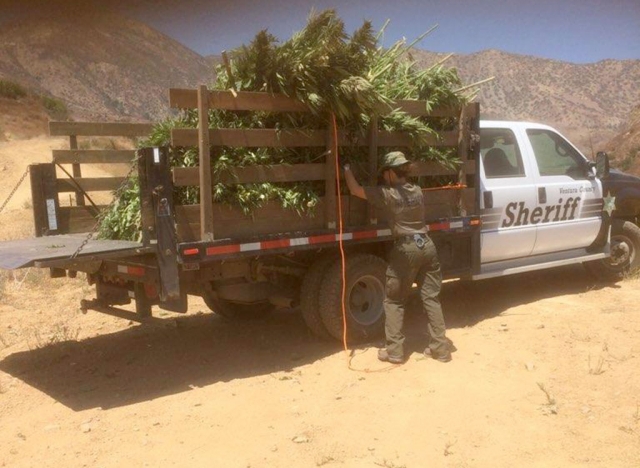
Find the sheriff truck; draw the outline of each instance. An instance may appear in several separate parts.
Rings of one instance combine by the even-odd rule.
[[[343,338],[341,249],[346,253],[346,315],[349,340],[367,339],[382,332],[386,253],[393,239],[383,216],[366,203],[339,191],[340,148],[353,144],[368,147],[369,161],[352,165],[359,179],[375,185],[378,156],[389,148],[402,149],[412,144],[407,134],[382,130],[373,117],[369,134],[356,140],[335,129],[308,130],[208,128],[207,113],[212,107],[232,112],[306,112],[305,106],[289,97],[260,93],[211,91],[201,86],[198,90],[171,89],[171,107],[197,109],[201,123],[198,129],[173,129],[171,146],[199,148],[199,167],[180,168],[169,166],[170,147],[140,149],[135,154],[135,169],[140,180],[141,242],[99,240],[90,232],[100,207],[85,203],[90,192],[117,188],[122,182],[81,176],[80,165],[131,160],[135,153],[83,150],[73,146],[78,135],[143,135],[150,128],[123,124],[51,122],[51,134],[70,136],[71,149],[54,151],[54,162],[30,167],[36,238],[0,243],[0,267],[9,269],[29,267],[49,268],[53,277],[83,274],[96,289],[96,299],[82,301],[81,307],[141,322],[163,320],[152,316],[156,307],[182,314],[188,310],[188,296],[201,296],[213,312],[228,318],[240,319],[268,313],[277,306],[299,310],[311,331],[322,338]],[[429,109],[425,102],[399,101],[391,106],[422,118],[442,119],[441,129],[430,144],[455,150],[461,163],[453,169],[433,162],[416,163],[413,175],[440,181],[447,177],[455,183],[424,188],[426,224],[439,252],[444,277],[477,280],[578,263],[605,280],[617,280],[639,265],[640,231],[637,224],[640,207],[640,179],[611,170],[606,153],[591,161],[553,127],[527,122],[481,121],[478,103],[454,109]],[[300,182],[324,183],[324,193],[313,216],[304,215],[270,202],[248,214],[212,201],[212,183]],[[321,158],[310,164],[239,167],[222,174],[211,174],[209,161],[220,147],[317,147]],[[183,206],[174,195],[182,187],[199,187],[200,203]],[[60,174],[55,165],[73,165],[73,173]],[[77,204],[61,203],[75,193]],[[134,301],[135,308],[121,307]]]

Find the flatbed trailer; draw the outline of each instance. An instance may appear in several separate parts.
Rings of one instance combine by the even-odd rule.
[[[367,137],[355,140],[338,130],[336,142],[333,130],[209,129],[208,109],[221,109],[232,112],[308,112],[303,104],[286,96],[263,93],[210,91],[203,86],[194,90],[170,89],[171,108],[198,109],[198,129],[172,129],[172,147],[199,147],[198,167],[170,167],[169,147],[145,148],[136,151],[78,150],[78,135],[144,136],[152,129],[144,124],[50,123],[51,134],[70,136],[70,149],[54,151],[52,163],[30,166],[36,238],[0,244],[0,268],[49,267],[52,276],[74,276],[79,272],[86,273],[89,283],[96,285],[96,299],[84,302],[82,307],[142,322],[152,316],[154,306],[180,313],[188,311],[188,295],[201,296],[214,312],[232,318],[255,316],[275,308],[299,305],[309,329],[321,337],[342,338],[341,297],[327,296],[337,278],[339,243],[343,244],[347,258],[348,335],[353,339],[370,337],[382,331],[385,257],[392,238],[387,222],[364,201],[338,192],[336,177],[337,154],[330,148],[356,145],[369,148],[365,184],[375,184],[379,154],[389,148],[411,147],[412,141],[407,133],[382,131],[374,117]],[[449,177],[455,185],[425,190],[425,220],[438,249],[445,277],[470,278],[480,269],[479,168],[479,105],[429,111],[426,101],[399,101],[393,105],[413,115],[448,121],[448,127],[431,140],[433,146],[455,148],[461,164],[454,170],[432,162],[417,162],[414,176]],[[81,164],[132,162],[139,178],[142,227],[142,242],[95,240],[91,233],[101,206],[85,204],[91,191],[115,190],[123,184],[123,178],[82,178]],[[302,181],[324,182],[324,192],[313,216],[305,216],[271,202],[247,215],[237,208],[214,203],[211,195],[213,183],[297,182]],[[299,148],[313,147],[326,149],[321,163],[240,167],[213,176],[209,170],[211,157],[221,147]],[[179,187],[199,187],[200,204],[179,205],[173,196]],[[60,206],[60,195],[74,193],[77,201],[73,206]],[[55,166],[71,165],[72,177],[61,177]],[[133,300],[136,306],[135,314],[119,308]]]

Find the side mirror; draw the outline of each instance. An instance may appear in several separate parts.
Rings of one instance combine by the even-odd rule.
[[[609,158],[606,152],[598,152],[596,156],[596,176],[601,179],[605,178],[609,175],[610,171]]]

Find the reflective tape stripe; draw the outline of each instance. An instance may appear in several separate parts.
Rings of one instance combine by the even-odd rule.
[[[274,239],[248,243],[217,246],[211,246],[206,248],[206,255],[211,256],[245,252],[279,249],[299,246],[325,244],[338,242],[341,237],[337,234],[323,234],[314,236],[294,238]],[[391,237],[392,233],[391,229],[374,230],[347,232],[342,234],[342,240],[346,241],[353,240],[359,240]],[[455,229],[464,228],[464,221],[455,221],[451,222],[433,223],[427,226],[429,231]],[[183,251],[183,255],[187,255],[193,253],[193,248],[188,248]]]

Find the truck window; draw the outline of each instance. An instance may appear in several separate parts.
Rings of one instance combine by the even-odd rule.
[[[483,128],[481,132],[481,156],[486,178],[524,177],[525,173],[521,157],[515,136],[511,130],[507,129],[485,129]]]
[[[548,130],[532,129],[528,129],[527,131],[535,156],[539,170],[541,176],[546,176],[567,175],[575,179],[582,178],[587,178],[584,168],[584,160],[580,154],[565,140],[558,134]]]

